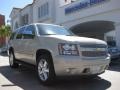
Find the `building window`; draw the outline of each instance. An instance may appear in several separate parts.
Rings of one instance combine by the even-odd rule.
[[[46,10],[46,15],[50,14],[49,13],[49,5],[50,4],[46,3],[46,8],[45,6]]]
[[[116,39],[112,36],[107,36],[107,41],[114,41]]]
[[[16,21],[14,28],[15,29],[17,29],[19,26],[17,22]]]
[[[22,16],[22,20],[23,24],[24,25],[28,24],[28,20],[29,16],[28,14],[24,14],[26,15]]]
[[[44,9],[42,4],[41,9],[41,17],[43,17]]]
[[[47,16],[49,13],[49,6],[48,2],[42,5],[43,6],[38,7],[38,18],[42,18]]]
[[[39,19],[41,16],[40,13],[41,15],[40,11],[41,13],[41,8],[39,6],[38,11],[38,15]]]

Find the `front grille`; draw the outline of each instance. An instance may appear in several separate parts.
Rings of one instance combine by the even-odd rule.
[[[80,45],[81,55],[85,57],[98,57],[107,56],[107,50],[106,52],[107,45],[99,44],[83,44],[85,45]]]
[[[107,48],[107,45],[99,44],[81,44],[80,47],[87,48]]]
[[[106,56],[108,54],[104,51],[82,51],[82,56],[87,57],[97,57]]]

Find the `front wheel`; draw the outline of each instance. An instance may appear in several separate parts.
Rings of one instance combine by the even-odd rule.
[[[11,68],[17,68],[19,66],[18,63],[15,62],[15,57],[13,52],[10,52],[9,55],[9,63]]]
[[[52,83],[55,77],[55,74],[53,64],[50,56],[46,55],[41,55],[40,57],[39,55],[37,62],[38,60],[37,65],[37,70],[39,79],[42,84],[48,85]]]

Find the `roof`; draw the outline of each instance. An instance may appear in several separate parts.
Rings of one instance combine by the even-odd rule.
[[[15,9],[18,10],[22,10],[29,6],[33,5],[33,3],[37,0],[32,0],[34,1],[30,4],[29,4],[22,8],[13,7],[12,11],[11,12],[9,17],[10,17],[12,13]]]
[[[21,10],[21,8],[19,8],[13,7],[12,11],[11,12],[9,17],[10,17],[13,11],[16,10]]]
[[[33,5],[33,3],[31,4],[29,4],[22,8],[21,10],[22,10],[28,7],[29,6]]]

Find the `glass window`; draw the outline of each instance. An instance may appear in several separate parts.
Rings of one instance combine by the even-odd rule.
[[[23,25],[24,25],[28,24],[29,20],[27,19],[29,19],[29,15],[28,14],[24,14],[26,15],[22,16],[23,21],[22,19],[23,23]]]
[[[73,35],[71,36],[75,35],[69,30],[68,30],[61,26],[53,25],[43,25],[37,24],[38,31],[40,35],[69,35],[67,36],[71,35],[69,36]]]
[[[33,39],[35,35],[35,27],[32,25],[28,26],[27,26],[25,30],[23,32],[23,39]]]
[[[41,15],[41,8],[39,6],[38,11],[38,16],[40,19]]]
[[[22,34],[25,28],[26,27],[23,27],[19,29],[17,34],[16,39],[22,39]]]
[[[49,5],[50,4],[46,3],[46,15],[50,14],[49,13]]]
[[[40,6],[40,17],[42,17],[42,8]]]
[[[40,5],[42,6],[38,8],[38,16],[39,18],[47,16],[49,13],[49,7],[48,2],[46,3],[42,5]]]
[[[41,7],[41,17],[43,17],[43,10],[44,12],[43,8],[43,4]]]
[[[43,16],[47,15],[46,14],[46,7],[44,3],[43,8]]]

